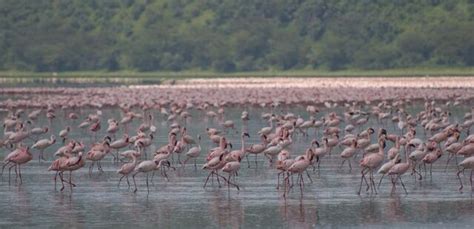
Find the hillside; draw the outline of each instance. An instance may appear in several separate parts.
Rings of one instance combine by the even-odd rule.
[[[100,0],[0,0],[0,71],[89,71],[102,70],[163,71],[206,70],[224,72],[274,70],[329,69],[376,69],[422,67],[453,67],[474,66],[474,0],[273,0]]]

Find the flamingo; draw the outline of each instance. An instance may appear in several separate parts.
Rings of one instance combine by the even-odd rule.
[[[448,158],[446,164],[445,171],[446,171],[450,160],[454,157],[457,165],[457,158],[456,156],[458,152],[463,146],[464,145],[460,142],[455,142],[453,143],[452,143],[448,146],[445,149],[446,152],[448,152]]]
[[[399,163],[392,166],[388,172],[388,174],[391,178],[392,182],[392,193],[395,189],[397,180],[400,180],[400,182],[406,194],[408,194],[408,193],[404,184],[401,178],[401,176],[407,172],[410,168],[413,161],[409,159],[408,153],[409,152],[405,151],[405,163]]]
[[[134,173],[132,176],[135,188],[133,192],[136,193],[138,189],[137,188],[136,182],[135,180],[135,176],[140,173],[145,173],[146,175],[146,180],[147,190],[148,194],[149,192],[148,172],[152,172],[160,168],[165,164],[166,166],[170,166],[170,162],[166,160],[157,161],[155,160],[147,160],[139,163],[134,169]]]
[[[279,154],[276,168],[281,172],[278,173],[277,180],[277,185],[276,189],[279,189],[280,185],[280,177],[282,173],[283,175],[283,180],[285,180],[285,174],[286,172],[287,176],[289,175],[288,168],[296,161],[293,159],[289,158],[289,152],[285,150],[284,150]],[[281,155],[285,155],[286,156],[281,156]]]
[[[87,152],[86,157],[87,160],[91,160],[92,162],[89,168],[89,174],[91,177],[92,173],[92,170],[95,163],[97,162],[97,166],[99,171],[103,173],[103,170],[101,166],[100,162],[109,152],[110,154],[110,145],[108,141],[103,141],[102,143],[96,144],[92,146],[89,152]]]
[[[368,188],[371,188],[371,192],[375,191],[376,195],[377,193],[373,176],[373,171],[380,166],[384,159],[385,138],[382,136],[379,140],[379,151],[376,153],[366,155],[360,162],[360,166],[362,167],[361,174],[361,178],[360,185],[358,193],[360,195],[363,180],[366,180],[365,176],[368,172],[369,174],[369,178],[370,182],[369,183]]]
[[[37,136],[48,132],[49,130],[49,128],[47,127],[42,127],[44,128],[38,127],[36,128],[31,129],[31,135],[35,135]]]
[[[188,150],[185,154],[187,158],[183,161],[183,167],[189,159],[193,158],[194,160],[194,165],[195,169],[197,169],[196,160],[197,156],[198,158],[200,154],[202,149],[201,148],[200,142],[201,140],[201,136],[199,135],[197,136],[198,142],[197,146],[195,146]]]
[[[56,155],[61,157],[57,159],[56,159],[48,169],[48,171],[56,171],[55,178],[54,176],[55,184],[55,189],[56,187],[56,179],[59,174],[61,180],[62,186],[60,190],[61,191],[63,191],[65,187],[64,182],[68,183],[70,186],[71,193],[72,191],[72,187],[73,187],[77,186],[72,182],[72,172],[81,168],[85,165],[85,160],[83,160],[83,153],[81,152],[78,153],[77,156],[73,156],[70,151],[59,154]],[[69,181],[65,181],[63,175],[64,171],[68,171],[70,172],[69,177]]]
[[[248,159],[248,155],[250,154],[254,154],[255,156],[255,167],[257,168],[258,165],[257,160],[257,155],[261,153],[266,149],[267,145],[267,139],[266,135],[262,135],[261,138],[262,143],[252,145],[248,148],[246,150],[247,154],[246,155],[248,164],[248,168],[250,168],[250,164]]]
[[[50,139],[43,139],[36,142],[32,147],[33,149],[37,149],[41,151],[40,152],[38,157],[38,161],[39,163],[41,159],[45,160],[43,156],[43,153],[45,149],[52,145],[56,142],[55,136],[53,135],[51,135]]]
[[[273,129],[273,123],[272,121],[268,121],[270,122],[270,126],[268,127],[264,127],[259,131],[257,132],[259,136],[260,135],[266,135],[270,134]]]
[[[300,185],[300,189],[302,193],[304,186],[303,172],[306,172],[306,170],[309,166],[311,161],[313,160],[314,154],[313,150],[310,148],[306,150],[305,155],[299,156],[299,157],[295,159],[294,163],[289,166],[288,171],[291,175],[288,176],[285,179],[285,191],[284,196],[286,196],[286,193],[290,191],[291,187],[290,186],[287,190],[286,188],[289,183],[289,180],[290,176],[294,174],[298,174],[298,179],[297,179]],[[311,180],[311,179],[308,173],[307,174],[309,179]]]
[[[393,166],[401,162],[400,155],[401,154],[396,154],[394,158],[391,159],[387,162],[383,164],[377,172],[377,173],[382,174],[382,178],[381,176],[379,183],[377,187],[380,187],[381,184],[383,179],[385,176]]]
[[[66,141],[69,131],[70,133],[70,128],[68,125],[67,127],[59,132],[59,138],[60,136],[63,140],[62,142],[64,143]]]
[[[430,177],[432,177],[432,167],[433,163],[437,161],[442,155],[442,152],[440,148],[437,148],[437,149],[433,151],[426,154],[422,160],[424,164],[429,164],[430,166]]]
[[[244,157],[246,152],[245,149],[245,142],[244,137],[246,137],[246,136],[250,138],[250,136],[248,133],[244,132],[241,135],[241,149],[239,150],[234,150],[229,153],[225,159],[227,161],[236,161],[239,159],[237,158],[242,158]]]
[[[283,147],[280,141],[276,146],[271,146],[265,149],[262,153],[269,159],[270,167],[272,166],[273,159],[283,148]]]
[[[123,148],[129,145],[129,136],[125,134],[122,138],[110,143],[109,147],[116,150],[117,154],[117,157],[115,158],[118,158],[118,153],[119,149]],[[111,138],[107,136],[107,137],[110,142]]]
[[[205,182],[203,188],[205,188],[207,184],[210,177],[214,175],[216,175],[219,186],[220,188],[220,184],[219,177],[225,178],[223,179],[226,180],[226,178],[217,173],[218,170],[223,168],[226,162],[223,159],[225,155],[223,154],[222,153],[219,157],[215,157],[213,158],[203,165],[202,169],[209,170],[210,170]]]
[[[142,149],[145,156],[145,160],[147,157],[146,149],[150,146],[152,145],[154,136],[151,132],[148,136],[142,135],[144,136],[141,136],[137,139],[136,139],[134,143],[135,147],[139,147],[141,151]],[[130,138],[129,141],[130,143]]]
[[[10,182],[10,178],[11,168],[15,166],[15,171],[17,174],[16,178],[20,177],[20,186],[22,183],[21,169],[20,167],[21,165],[26,163],[30,161],[33,157],[31,153],[29,151],[29,147],[19,147],[18,149],[14,151],[7,155],[7,156],[4,160],[4,167],[8,164],[13,164],[9,169],[9,184]],[[2,171],[3,173],[3,169],[2,167]]]
[[[230,185],[236,186],[237,190],[241,190],[240,189],[238,185],[231,182],[231,177],[233,176],[235,177],[237,173],[240,168],[240,165],[241,157],[239,156],[237,161],[235,161],[227,162],[223,167],[221,171],[226,172],[229,174],[227,179],[228,189]]]
[[[471,169],[470,177],[471,193],[474,189],[473,184],[473,180],[474,162],[474,156],[470,156],[466,158],[461,162],[460,161],[459,166],[462,168],[457,172],[457,176],[460,182],[460,186],[459,189],[460,193],[462,191],[463,187],[462,181],[460,177],[460,173],[464,172],[465,169]]]
[[[395,155],[399,155],[400,151],[400,137],[398,136],[396,136],[395,142],[395,146],[393,147],[388,150],[387,155],[389,159],[393,159],[397,156]]]
[[[313,151],[315,158],[316,158],[318,171],[320,170],[320,166],[321,160],[323,157],[329,153],[328,140],[327,138],[323,138],[324,141],[322,149],[319,144],[319,143],[315,138],[311,143],[312,146],[315,145],[317,146]],[[314,167],[313,170],[314,172]]]
[[[128,177],[134,170],[137,164],[137,157],[141,156],[140,155],[140,153],[136,151],[133,151],[129,154],[124,154],[131,157],[132,158],[132,162],[127,163],[123,164],[119,170],[118,169],[117,173],[122,175],[120,178],[117,186],[119,187],[122,180],[125,176],[129,189],[130,187],[130,183]]]
[[[18,143],[22,141],[30,136],[30,131],[27,131],[23,130],[23,127],[21,127],[22,129],[20,131],[12,133],[12,134],[8,136],[8,139],[9,143],[14,144]]]
[[[357,140],[355,139],[353,139],[352,144],[351,146],[346,148],[342,151],[340,155],[342,159],[343,159],[340,166],[341,169],[345,161],[348,161],[348,166],[349,164],[350,172],[352,170],[351,161],[350,159],[354,156],[357,151]]]

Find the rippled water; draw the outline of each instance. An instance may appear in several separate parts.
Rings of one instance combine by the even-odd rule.
[[[20,187],[14,183],[9,186],[7,173],[3,174],[3,180],[0,184],[0,227],[24,226],[59,227],[118,227],[129,228],[134,226],[145,227],[172,228],[188,227],[195,228],[214,228],[218,227],[233,228],[246,227],[276,228],[280,227],[305,228],[324,226],[345,226],[374,227],[387,226],[403,228],[408,227],[469,227],[473,224],[474,202],[467,186],[464,193],[459,193],[454,164],[444,173],[445,155],[433,167],[433,179],[427,178],[420,182],[407,174],[403,178],[409,192],[406,196],[401,188],[392,194],[388,179],[382,184],[379,195],[356,194],[360,179],[360,169],[353,163],[353,171],[349,172],[347,166],[340,170],[339,148],[334,149],[332,157],[323,159],[320,173],[310,172],[314,183],[307,181],[303,193],[295,187],[286,199],[282,197],[282,192],[276,189],[276,171],[269,168],[268,162],[259,155],[257,167],[247,168],[246,162],[242,161],[242,168],[236,181],[241,186],[241,190],[221,188],[215,182],[204,189],[203,185],[207,173],[201,169],[206,149],[211,146],[205,136],[202,144],[204,148],[196,171],[191,164],[170,174],[170,181],[166,182],[163,177],[155,176],[151,191],[147,194],[144,174],[137,175],[138,191],[135,195],[127,189],[126,181],[117,189],[118,177],[115,171],[120,166],[112,163],[112,157],[107,157],[103,164],[104,174],[95,173],[90,178],[86,167],[73,173],[73,180],[78,186],[71,192],[66,188],[62,193],[54,188],[53,173],[47,171],[54,152],[61,144],[57,143],[44,153],[49,161],[38,163],[36,159],[22,167],[23,183]],[[193,119],[188,123],[188,131],[194,136],[208,127],[217,127],[217,122],[200,118],[204,114],[192,110]],[[250,107],[251,119],[249,125],[250,143],[258,142],[256,131],[267,124],[260,119],[262,109]],[[156,113],[155,125],[159,128],[152,149],[163,145],[166,140],[168,124]],[[294,155],[300,155],[312,140],[298,136],[290,149]],[[240,128],[240,108],[227,108],[226,119],[233,119]],[[119,110],[105,109],[101,126],[104,132],[106,120],[111,117],[120,118]],[[66,125],[61,117],[63,112],[57,111],[58,119],[52,122],[55,136]],[[90,136],[75,127],[71,133],[72,138],[89,142]],[[288,107],[282,110],[308,117],[303,107]],[[453,120],[460,121],[467,107],[460,107],[453,110]],[[230,133],[229,137],[235,148],[240,148],[240,134]],[[38,126],[48,125],[43,115],[39,121]],[[81,110],[82,117],[95,110]],[[0,148],[1,155],[6,155],[9,151]],[[365,127],[378,125],[371,122]],[[418,108],[408,110],[413,114]],[[389,132],[394,132],[390,123]],[[421,138],[424,131],[418,131]],[[140,121],[134,121],[136,127]],[[77,126],[78,122],[70,125]]]

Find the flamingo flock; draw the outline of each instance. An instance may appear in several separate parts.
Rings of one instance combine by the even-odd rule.
[[[59,176],[62,192],[68,184],[70,192],[79,184],[73,183],[73,172],[88,167],[88,176],[101,176],[104,172],[101,164],[110,160],[117,169],[118,188],[124,179],[131,193],[139,191],[135,176],[144,176],[147,193],[156,173],[169,182],[169,173],[189,169],[206,171],[207,175],[203,180],[203,187],[208,188],[210,182],[221,187],[234,188],[239,191],[244,188],[239,181],[241,170],[275,170],[277,189],[287,196],[296,185],[303,194],[306,185],[313,183],[316,170],[319,176],[328,158],[340,160],[339,172],[360,175],[359,187],[353,187],[356,193],[378,194],[385,177],[390,179],[392,194],[400,184],[405,194],[410,193],[405,184],[410,175],[416,180],[433,179],[432,165],[444,163],[445,171],[455,174],[460,184],[457,190],[462,191],[465,171],[470,171],[469,182],[473,191],[474,151],[474,134],[470,134],[474,121],[474,110],[472,102],[473,92],[462,94],[463,90],[440,90],[436,96],[442,95],[444,99],[434,99],[427,96],[427,89],[409,93],[404,89],[387,89],[386,95],[376,90],[370,94],[362,89],[355,91],[352,97],[344,89],[330,94],[335,96],[330,100],[327,95],[304,91],[278,94],[271,90],[230,90],[234,95],[225,94],[220,90],[199,91],[194,94],[183,89],[157,92],[132,94],[129,89],[118,88],[105,95],[106,89],[62,89],[56,95],[57,89],[34,89],[27,93],[17,89],[6,89],[3,93],[34,95],[51,98],[42,101],[38,99],[2,101],[0,113],[3,118],[3,136],[0,140],[0,146],[4,154],[2,173],[8,167],[9,184],[23,185],[21,169],[36,157],[39,164],[50,164],[45,170],[54,172],[54,189]],[[195,122],[206,122],[207,128],[198,130],[191,129]],[[167,138],[164,144],[159,144],[156,137],[160,133]],[[103,112],[111,109],[120,111],[121,117]],[[465,111],[464,117],[453,116],[454,112]],[[47,121],[48,126],[39,126],[39,120]],[[303,151],[295,151],[296,145],[303,146]],[[231,115],[236,109],[240,113],[239,117]],[[12,168],[16,174],[12,183]],[[260,116],[251,110],[261,111]],[[240,142],[240,148],[233,147]],[[58,125],[63,126],[56,132]]]

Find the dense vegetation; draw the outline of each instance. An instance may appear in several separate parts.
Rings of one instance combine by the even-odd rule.
[[[303,69],[345,69],[349,68],[372,69],[442,66],[474,66],[474,0],[99,0],[0,0],[0,70],[50,71],[103,70],[174,71],[186,70],[245,71]]]

